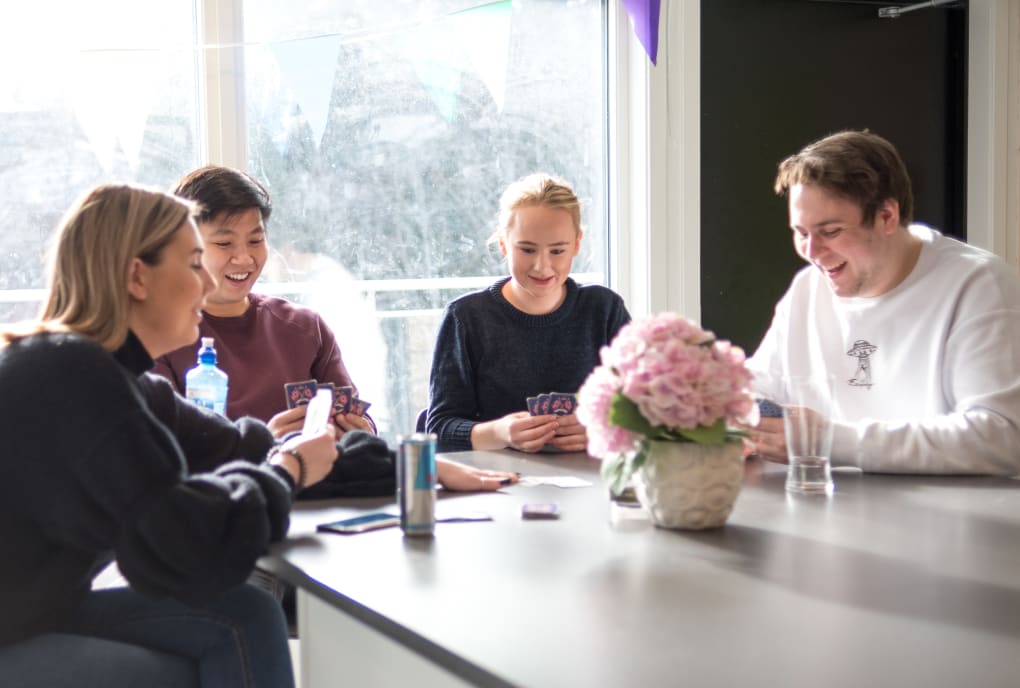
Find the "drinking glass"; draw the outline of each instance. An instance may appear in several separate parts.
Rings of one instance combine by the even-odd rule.
[[[783,408],[784,428],[789,459],[786,488],[789,492],[805,494],[832,494],[834,487],[830,467],[833,430],[831,421],[834,387],[834,378],[830,375],[816,375],[788,376],[785,381],[787,396]]]

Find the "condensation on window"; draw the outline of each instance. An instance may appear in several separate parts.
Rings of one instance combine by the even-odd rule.
[[[505,273],[501,256],[485,240],[494,232],[499,193],[508,183],[535,170],[561,175],[573,184],[584,202],[585,248],[574,264],[575,271],[605,274],[605,75],[601,3],[552,0],[418,2],[411,0],[333,3],[314,14],[296,15],[286,0],[247,2],[245,34],[250,43],[245,54],[250,170],[269,183],[275,200],[270,237],[279,260],[266,279],[317,285],[292,296],[319,309],[337,333],[348,366],[367,399],[371,394],[387,431],[411,430],[416,411],[427,404],[427,382],[436,327],[446,302]],[[400,289],[399,280],[415,281]]]
[[[248,170],[267,185],[275,205],[268,232],[273,255],[256,289],[285,296],[318,309],[336,333],[347,365],[385,435],[412,430],[416,411],[427,404],[427,383],[436,327],[446,302],[505,273],[501,256],[485,242],[494,229],[498,197],[507,183],[536,170],[560,175],[572,183],[583,201],[584,244],[573,270],[591,281],[606,281],[606,135],[604,2],[597,0],[361,0],[296,4],[286,0],[245,0],[242,35],[237,43],[218,47],[195,43],[195,3],[107,0],[84,4],[64,0],[40,5],[1,25],[5,63],[25,65],[19,75],[0,73],[0,217],[0,323],[33,316],[37,309],[47,240],[63,212],[80,193],[99,181],[130,180],[166,188],[199,163],[199,52],[242,47]],[[46,21],[42,13],[68,17],[68,22]]]

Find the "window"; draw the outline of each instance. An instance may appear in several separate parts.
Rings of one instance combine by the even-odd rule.
[[[256,290],[283,295],[319,310],[337,334],[345,361],[385,435],[411,431],[417,410],[427,404],[427,383],[435,332],[445,303],[459,295],[485,286],[506,272],[497,251],[485,245],[494,227],[499,194],[508,183],[532,171],[547,171],[568,178],[584,202],[585,247],[573,266],[581,281],[607,281],[605,1],[596,0],[400,0],[294,4],[283,0],[218,2],[242,14],[222,20],[217,39],[198,40],[193,30],[207,3],[172,3],[102,0],[84,10],[67,0],[73,31],[56,38],[43,16],[27,17],[13,31],[44,60],[17,58],[18,63],[52,65],[19,77],[12,102],[0,101],[4,138],[5,212],[12,213],[2,240],[1,321],[33,315],[43,280],[36,267],[45,239],[74,197],[95,182],[127,178],[167,188],[183,173],[201,163],[197,121],[209,104],[196,102],[200,71],[200,53],[233,52],[234,87],[209,97],[241,99],[220,109],[243,113],[247,152],[218,162],[244,167],[267,185],[275,204],[268,232],[274,254]],[[85,83],[75,65],[94,64]],[[83,117],[90,112],[98,115],[93,134]]]
[[[199,163],[196,142],[195,54],[192,46],[194,14],[190,3],[128,0],[81,3],[74,0],[55,0],[44,3],[19,3],[16,9],[7,8],[0,29],[0,97],[0,212],[4,232],[0,233],[0,323],[36,316],[43,286],[42,260],[50,234],[66,208],[85,190],[96,183],[120,180],[168,187],[183,171]]]
[[[413,0],[330,3],[296,16],[287,0],[247,0],[244,11],[245,85],[249,170],[269,184],[275,201],[270,237],[280,261],[264,275],[273,290],[313,306],[325,316],[337,334],[347,365],[383,429],[398,432],[412,429],[417,409],[427,404],[427,380],[436,328],[445,302],[504,273],[502,262],[484,241],[493,232],[499,193],[510,181],[541,169],[567,177],[586,201],[587,250],[575,264],[575,271],[605,274],[605,127],[603,9],[597,1],[526,0],[480,3],[476,0],[423,3]]]

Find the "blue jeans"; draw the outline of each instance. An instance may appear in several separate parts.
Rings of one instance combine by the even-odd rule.
[[[144,685],[171,688],[291,688],[294,684],[285,623],[279,603],[270,595],[247,584],[231,590],[206,607],[191,607],[170,599],[152,600],[127,587],[92,591],[72,617],[52,632],[0,649],[0,676],[17,682],[11,685],[56,687],[90,685],[115,687]]]

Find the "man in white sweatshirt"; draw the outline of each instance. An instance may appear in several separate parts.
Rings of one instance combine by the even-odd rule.
[[[855,466],[871,472],[1020,474],[1020,283],[1015,270],[994,255],[911,222],[913,201],[910,180],[899,154],[889,142],[870,132],[845,131],[817,141],[780,163],[775,192],[788,195],[790,224],[797,253],[810,264],[799,272],[776,307],[772,324],[749,363],[760,395],[781,403],[785,401],[784,376],[830,374],[835,378],[833,464]],[[764,417],[751,438],[758,454],[773,461],[788,460],[781,419]]]

